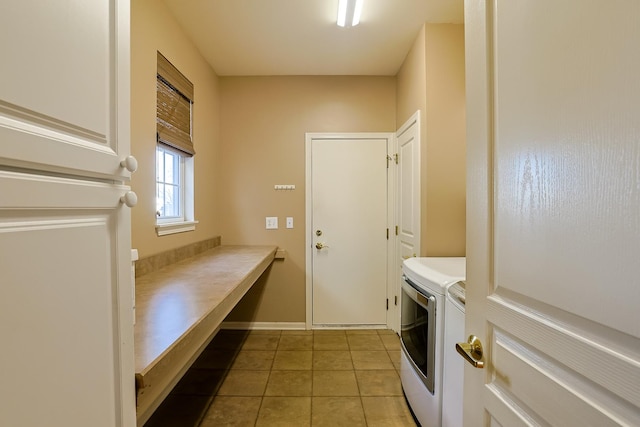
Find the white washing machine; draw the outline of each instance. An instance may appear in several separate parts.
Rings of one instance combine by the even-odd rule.
[[[442,421],[443,357],[444,332],[446,328],[445,321],[445,294],[449,286],[465,279],[466,269],[465,257],[426,257],[424,258],[410,258],[403,263],[403,270],[401,300],[401,337],[402,349],[400,374],[404,393],[415,416],[423,427],[441,427]]]
[[[464,359],[457,352],[455,347],[457,342],[465,342],[465,303],[466,299],[465,290],[465,282],[458,282],[448,286],[445,302],[445,321],[444,344],[443,379],[442,422],[442,427],[462,427],[463,411],[463,383]]]

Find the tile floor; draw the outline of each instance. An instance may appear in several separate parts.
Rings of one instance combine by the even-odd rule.
[[[221,330],[144,427],[279,426],[332,426],[416,426],[404,397],[399,376],[400,350],[399,338],[393,331],[381,330],[250,331]]]

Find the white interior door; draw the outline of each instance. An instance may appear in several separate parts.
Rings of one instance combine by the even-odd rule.
[[[386,160],[389,137],[311,137],[310,142],[310,181],[311,201],[310,242],[312,290],[312,322],[314,326],[367,325],[386,325],[387,269],[387,169]]]
[[[398,149],[398,155],[397,159],[398,165],[398,220],[398,278],[402,261],[407,258],[419,256],[420,252],[420,123],[420,111],[418,111],[397,131]]]
[[[536,0],[506,1],[467,0],[465,4],[467,99],[468,199],[466,332],[480,337],[484,347],[485,369],[480,371],[465,363],[464,426],[495,425],[509,426],[530,425],[577,426],[640,425],[640,313],[638,309],[640,266],[640,146],[638,142],[640,109],[640,49],[640,2],[619,0],[601,1]]]

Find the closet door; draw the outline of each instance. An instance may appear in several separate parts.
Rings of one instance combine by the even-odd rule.
[[[129,154],[129,0],[55,1],[20,0],[0,3],[0,56],[0,276],[0,425],[16,427],[47,426],[58,427],[135,426],[135,394],[133,360],[132,289],[130,273],[130,206],[135,205],[135,197],[125,183],[135,168],[135,159],[126,160]]]

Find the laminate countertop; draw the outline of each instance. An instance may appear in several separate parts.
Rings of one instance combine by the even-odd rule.
[[[195,256],[175,263],[145,275],[136,278],[136,323],[134,329],[135,363],[137,398],[137,414],[139,426],[145,422],[213,337],[226,316],[274,260],[277,246],[218,246]]]

